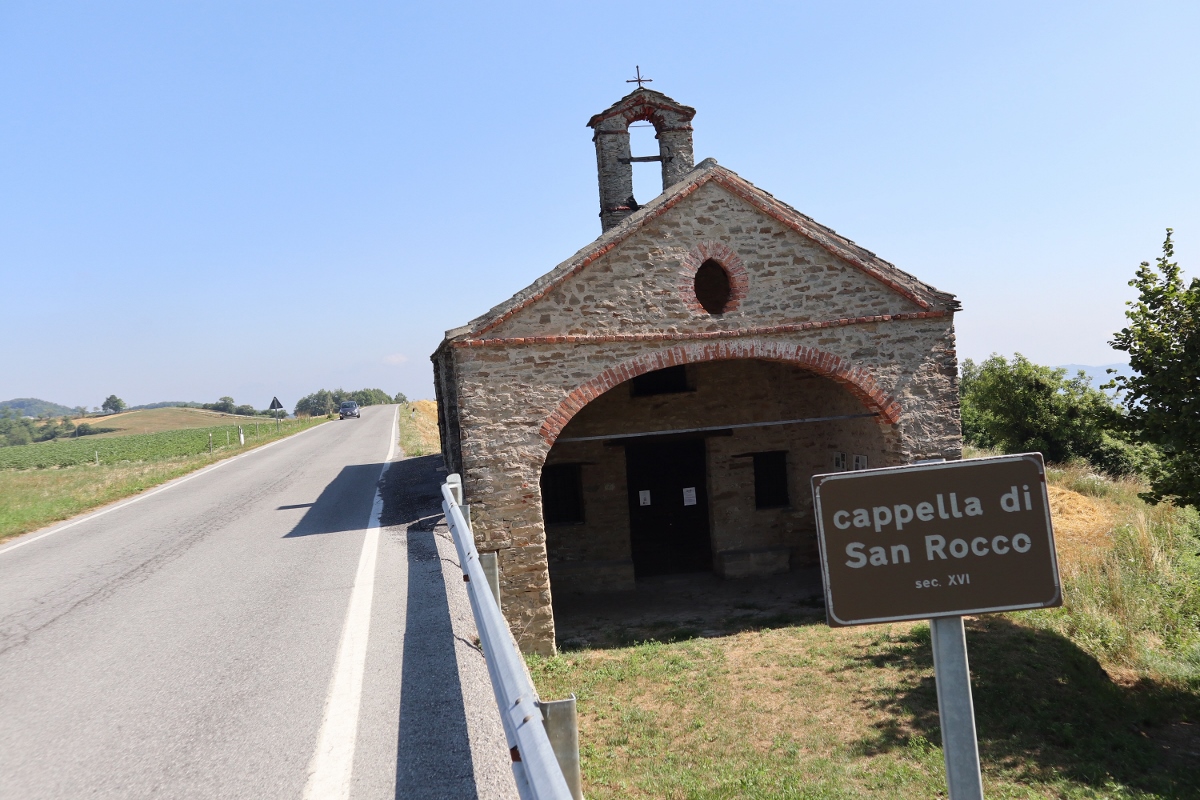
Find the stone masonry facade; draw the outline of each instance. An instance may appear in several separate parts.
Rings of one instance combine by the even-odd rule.
[[[832,469],[836,452],[863,454],[871,468],[939,457],[954,459],[961,455],[953,317],[958,302],[801,214],[709,159],[676,176],[657,199],[607,220],[602,169],[602,236],[525,289],[462,328],[451,330],[433,356],[443,454],[448,470],[461,473],[479,548],[499,554],[503,607],[517,641],[527,650],[548,653],[555,649],[552,591],[556,585],[595,590],[630,589],[626,488],[621,450],[604,441],[558,442],[562,439],[820,417],[840,417],[833,421],[773,427],[744,427],[706,440],[714,568],[731,577],[759,567],[768,570],[810,564],[815,557],[808,476]],[[548,461],[582,463],[586,521],[570,528],[544,525],[539,480]],[[745,454],[763,450],[787,450],[790,507],[765,511],[748,504],[753,478]],[[631,398],[627,383],[637,375],[684,364],[695,391],[677,397]],[[618,128],[643,114],[692,118],[664,95],[639,89],[613,108],[643,109],[607,117],[600,122]],[[701,264],[716,262],[728,275],[729,301],[721,314],[708,313],[697,299],[693,277]],[[672,148],[691,157],[691,127]]]
[[[573,417],[547,455],[547,464],[581,464],[585,519],[577,524],[546,525],[547,549],[552,586],[562,593],[632,590],[634,582],[624,454],[616,441],[593,438],[656,430],[728,425],[732,409],[744,409],[736,418],[740,424],[819,418],[822,422],[725,430],[707,440],[707,469],[710,492],[710,529],[716,572],[730,578],[816,565],[817,553],[809,476],[837,469],[837,455],[866,457],[868,466],[894,464],[901,460],[895,426],[882,424],[865,414],[860,400],[833,381],[791,363],[752,359],[696,362],[687,368],[691,392],[642,397],[617,389],[607,391]],[[788,505],[756,509],[752,454],[770,451],[787,452]]]

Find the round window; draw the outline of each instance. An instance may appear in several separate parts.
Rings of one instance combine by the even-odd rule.
[[[694,285],[696,297],[701,306],[710,314],[723,314],[730,302],[732,294],[730,278],[724,268],[716,260],[710,259],[702,263],[695,275]]]

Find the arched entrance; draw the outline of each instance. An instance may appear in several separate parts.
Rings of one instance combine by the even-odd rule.
[[[548,420],[541,433],[551,445],[542,470],[540,486],[551,584],[553,595],[630,590],[638,579],[671,573],[714,572],[729,579],[772,574],[814,564],[817,556],[809,480],[814,473],[900,464],[899,442],[893,424],[900,410],[868,377],[818,355],[812,363],[796,358],[726,355],[705,349],[649,357],[641,364],[627,364],[597,379],[598,384],[624,377],[601,393],[586,385]]]

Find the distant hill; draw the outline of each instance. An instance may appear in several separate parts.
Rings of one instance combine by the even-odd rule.
[[[180,407],[199,408],[203,405],[197,402],[179,401],[166,401],[161,402],[131,406],[128,410],[145,410],[169,407]]]
[[[270,419],[261,417],[255,418],[187,407],[170,406],[148,409],[128,410],[119,414],[88,418],[88,422],[103,429],[105,433],[91,435],[98,438],[192,428],[242,425],[252,429],[257,424],[271,424]]]
[[[76,412],[73,408],[34,398],[17,398],[9,401],[0,401],[0,409],[7,407],[11,408],[23,416],[39,417],[43,415],[54,416],[74,416]],[[170,407],[200,408],[202,404],[197,402],[181,401],[165,401],[132,406],[127,411],[156,409]]]
[[[23,416],[37,417],[42,415],[55,416],[74,415],[74,409],[58,404],[34,398],[17,398],[6,401],[0,401],[0,409],[7,407],[16,411]]]
[[[1130,376],[1134,373],[1128,364],[1117,363],[1113,364],[1094,366],[1073,364],[1061,365],[1060,368],[1067,370],[1068,377],[1075,377],[1078,371],[1083,371],[1091,380],[1093,387],[1098,388],[1115,377],[1106,373],[1108,369],[1114,369],[1118,375]]]

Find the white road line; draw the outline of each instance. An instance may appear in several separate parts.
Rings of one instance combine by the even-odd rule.
[[[377,487],[337,655],[333,677],[330,684],[316,750],[308,766],[309,775],[303,796],[305,800],[344,800],[349,797],[367,648],[383,501],[381,491]],[[379,476],[380,481],[392,463],[398,435],[398,406],[389,433],[388,454]]]
[[[310,428],[258,447],[250,451],[223,460],[214,465],[194,473],[175,479],[160,487],[120,504],[80,518],[36,536],[19,540],[15,543],[0,550],[0,556],[19,548],[86,522],[116,511],[209,473],[226,465],[284,442],[290,441],[303,434],[320,427],[316,425]]]

